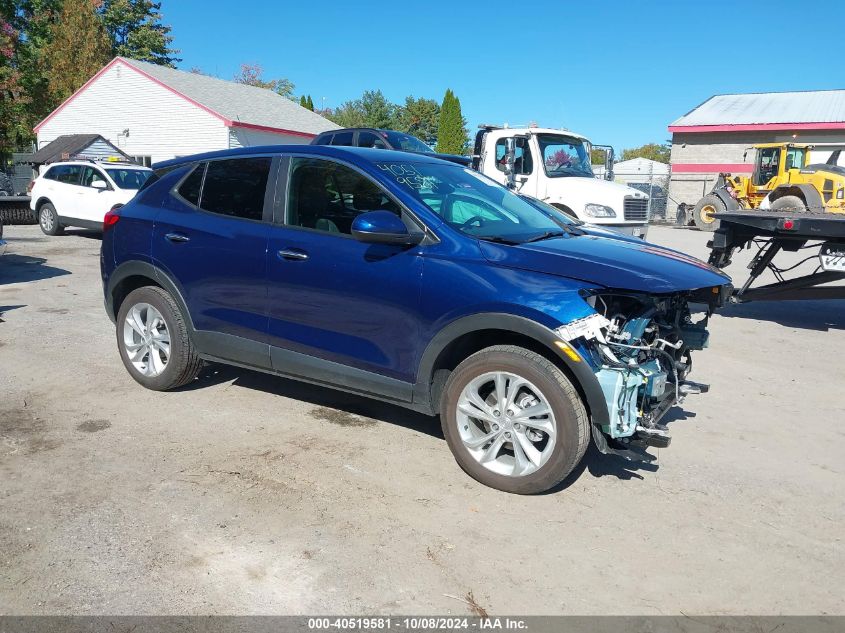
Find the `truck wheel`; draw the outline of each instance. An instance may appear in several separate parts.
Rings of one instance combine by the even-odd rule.
[[[589,437],[589,421],[585,407],[572,383],[560,369],[541,355],[518,346],[494,346],[482,350],[465,359],[448,377],[441,401],[441,423],[445,438],[457,462],[466,473],[485,485],[511,493],[532,494],[546,491],[559,483],[574,469],[585,453]]]
[[[203,364],[190,339],[185,319],[173,298],[163,288],[148,286],[132,291],[121,304],[116,321],[116,333],[119,352],[124,365],[132,377],[143,386],[151,390],[164,391],[176,388],[194,380]]]
[[[724,203],[719,197],[714,194],[708,194],[701,199],[696,205],[693,211],[693,219],[696,226],[699,230],[711,232],[716,230],[719,226],[719,221],[711,214],[725,211],[726,207]]]
[[[60,223],[55,209],[51,203],[45,203],[39,208],[38,215],[39,225],[43,233],[51,236],[60,235],[63,231],[64,227]]]
[[[808,211],[803,201],[797,196],[788,195],[777,199],[771,203],[770,208],[771,211],[787,212],[793,212],[802,213]]]

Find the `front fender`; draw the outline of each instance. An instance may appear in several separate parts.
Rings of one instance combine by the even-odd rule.
[[[528,318],[504,313],[481,313],[460,318],[442,329],[431,341],[422,356],[413,395],[413,402],[436,413],[435,403],[431,402],[431,387],[435,363],[442,352],[453,342],[465,335],[477,331],[494,329],[512,331],[535,340],[551,352],[562,362],[584,398],[594,424],[603,425],[609,424],[609,416],[605,398],[600,385],[590,365],[583,360],[579,362],[574,361],[555,345],[555,341],[561,340],[553,330]]]

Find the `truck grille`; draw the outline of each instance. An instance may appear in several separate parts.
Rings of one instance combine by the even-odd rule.
[[[642,221],[644,222],[648,220],[648,198],[642,198],[626,197],[624,200],[624,219],[627,221]]]

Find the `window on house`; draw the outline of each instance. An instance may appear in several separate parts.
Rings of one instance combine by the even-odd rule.
[[[147,155],[141,155],[135,156],[130,157],[132,161],[140,165],[147,167],[151,167],[152,163],[151,156]]]
[[[261,220],[263,216],[265,192],[272,162],[271,157],[256,157],[214,161],[209,162],[202,190],[200,208],[213,213],[253,220]]]

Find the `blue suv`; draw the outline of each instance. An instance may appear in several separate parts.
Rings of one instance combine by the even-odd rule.
[[[119,355],[132,377],[149,390],[170,390],[194,380],[204,360],[232,364],[373,397],[441,418],[442,431],[460,467],[482,483],[514,493],[538,493],[560,483],[582,459],[591,436],[601,451],[644,460],[646,446],[667,446],[670,438],[661,416],[688,393],[703,387],[687,380],[691,351],[706,346],[708,315],[726,298],[730,280],[714,268],[684,254],[576,223],[539,201],[521,197],[471,169],[431,157],[387,150],[326,146],[274,146],[239,149],[181,158],[156,165],[156,174],[132,201],[105,217],[101,262],[106,311],[115,323]],[[694,322],[689,303],[704,303],[707,315]]]

